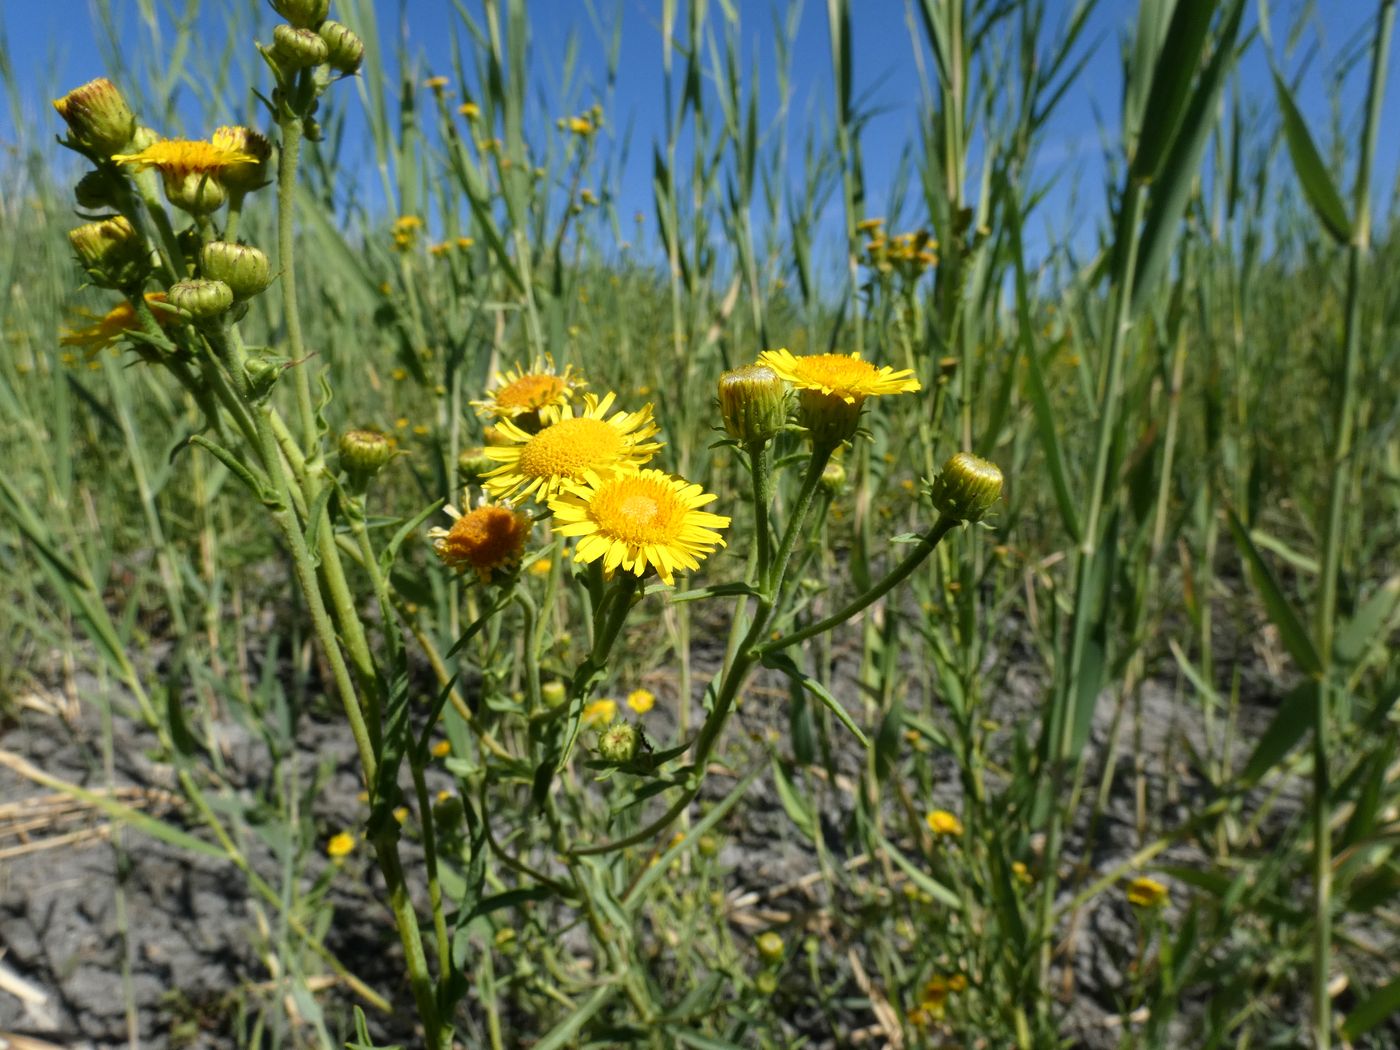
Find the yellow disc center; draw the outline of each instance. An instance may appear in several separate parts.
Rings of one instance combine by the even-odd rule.
[[[617,461],[623,449],[623,436],[605,421],[585,417],[564,419],[546,428],[536,435],[520,450],[519,469],[524,476],[535,478],[560,477],[580,479],[586,469],[610,466]]]
[[[531,410],[541,408],[555,402],[566,388],[561,376],[546,374],[526,374],[506,384],[495,392],[494,399],[498,406],[505,409]]]
[[[666,543],[675,539],[677,521],[684,515],[685,509],[668,486],[644,478],[624,477],[606,483],[596,494],[590,504],[592,514],[601,532],[613,538],[635,545]]]

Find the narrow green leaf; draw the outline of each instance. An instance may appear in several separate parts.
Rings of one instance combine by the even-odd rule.
[[[1303,672],[1310,675],[1320,675],[1322,665],[1315,646],[1299,617],[1285,596],[1279,583],[1233,510],[1227,510],[1229,525],[1248,569],[1250,577],[1264,604],[1270,620],[1278,630],[1282,641]]]
[[[1314,724],[1314,710],[1318,701],[1318,687],[1315,681],[1309,680],[1302,683],[1285,696],[1271,723],[1259,739],[1240,776],[1241,786],[1252,785],[1277,766]]]
[[[1396,977],[1375,991],[1359,1004],[1355,1010],[1347,1017],[1341,1027],[1341,1033],[1346,1040],[1353,1040],[1372,1029],[1400,1010],[1400,977]]]
[[[1338,243],[1346,243],[1352,236],[1351,222],[1341,196],[1317,149],[1311,134],[1293,99],[1292,94],[1277,72],[1273,70],[1273,80],[1283,120],[1283,130],[1294,169],[1308,202],[1323,225]]]

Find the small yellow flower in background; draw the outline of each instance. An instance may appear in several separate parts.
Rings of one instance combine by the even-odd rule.
[[[700,560],[726,544],[717,530],[729,527],[731,518],[699,510],[717,498],[696,485],[653,468],[636,472],[622,472],[605,479],[589,469],[585,483],[568,486],[564,494],[548,502],[557,522],[555,533],[565,537],[579,537],[574,560],[581,563],[602,560],[606,573],[621,568],[640,577],[654,569],[665,584],[672,585],[674,571],[698,569]]]
[[[927,815],[926,820],[929,827],[936,835],[956,837],[963,835],[964,828],[959,818],[954,814],[945,810],[934,810]]]
[[[469,249],[474,246],[475,242],[472,237],[464,236],[456,238],[456,244],[458,248],[464,250]]]
[[[449,83],[449,78],[445,76],[434,76],[424,80],[424,87],[436,92],[441,92]]]
[[[413,434],[420,436],[426,436],[431,432],[431,428],[426,425],[421,424],[413,426]]]
[[[513,570],[521,559],[533,525],[529,516],[516,510],[508,504],[483,504],[464,513],[449,505],[443,509],[455,520],[450,529],[432,528],[428,533],[438,557],[450,568],[460,572],[472,569],[483,583],[489,583],[495,574]]]
[[[360,790],[356,796],[356,800],[361,803],[368,803],[369,799],[369,792],[366,790]]]
[[[615,700],[604,698],[589,703],[584,709],[582,716],[583,725],[592,729],[601,729],[606,727],[616,719],[617,709],[617,704]]]
[[[447,256],[452,249],[453,245],[447,242],[443,242],[429,246],[428,250],[430,255],[440,258]]]
[[[453,797],[453,793],[448,789],[439,789],[435,797],[435,802],[440,805]]]
[[[399,217],[394,221],[391,231],[396,250],[405,251],[412,247],[416,239],[418,233],[424,226],[423,220],[415,215],[405,215]]]
[[[1015,880],[1023,885],[1029,885],[1033,883],[1033,878],[1026,864],[1020,861],[1014,861],[1011,866],[1012,875]]]
[[[554,407],[560,408],[569,403],[577,389],[585,385],[585,381],[575,373],[571,365],[567,365],[560,371],[549,356],[538,359],[530,369],[517,365],[496,373],[484,399],[471,402],[481,417],[514,419]]]
[[[474,102],[469,101],[462,104],[458,107],[458,113],[467,119],[473,121],[480,117],[480,108],[478,104]]]
[[[399,806],[392,811],[393,818],[400,824],[405,823],[409,816],[410,810],[405,806]]]
[[[1166,903],[1169,897],[1169,890],[1164,884],[1146,876],[1139,876],[1129,882],[1125,890],[1128,901],[1135,907],[1146,909],[1156,908]]]
[[[640,688],[631,692],[626,699],[627,706],[637,714],[644,714],[651,710],[654,706],[656,698],[652,692],[644,688]]]
[[[401,367],[399,368],[395,368],[390,374],[393,381],[400,382],[406,380],[408,376],[407,370]]]
[[[661,442],[648,441],[659,431],[649,404],[636,412],[611,412],[616,396],[611,392],[601,399],[586,393],[583,406],[568,405],[544,410],[540,416],[547,425],[534,435],[502,417],[494,428],[504,443],[487,446],[485,454],[502,465],[484,479],[486,489],[497,498],[532,498],[543,503],[559,495],[569,483],[582,482],[590,471],[596,476],[639,466],[651,458],[661,447]]]
[[[963,991],[967,988],[967,979],[964,974],[959,973],[953,975],[947,979],[947,986],[949,991],[953,993],[959,993]]]
[[[574,116],[567,119],[565,125],[570,132],[578,136],[586,138],[594,134],[597,128],[593,120],[586,116]]]
[[[348,855],[356,848],[357,840],[353,833],[347,831],[343,831],[330,838],[326,848],[326,853],[332,860],[339,861]]]
[[[106,348],[115,345],[128,332],[139,330],[140,326],[135,310],[129,302],[123,301],[99,318],[91,314],[83,314],[89,318],[95,318],[93,323],[85,327],[66,331],[60,341],[61,345],[81,347],[89,357]],[[158,322],[163,325],[177,320],[164,306],[166,295],[160,292],[149,292],[144,296]]]
[[[395,420],[395,424],[396,429],[406,429],[409,425],[409,420],[405,417],[400,417]]]
[[[856,230],[861,233],[872,234],[881,229],[885,223],[884,217],[871,217],[862,220],[856,224]]]
[[[433,744],[431,748],[431,754],[437,758],[445,758],[451,754],[451,743],[444,739]]]

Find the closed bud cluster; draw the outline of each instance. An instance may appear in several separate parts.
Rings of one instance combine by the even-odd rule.
[[[636,755],[639,744],[639,735],[637,729],[628,722],[620,721],[610,726],[600,734],[597,747],[598,754],[607,762],[621,764],[631,761]]]
[[[327,20],[319,28],[318,33],[327,46],[328,52],[326,61],[333,69],[345,75],[352,75],[358,71],[363,60],[364,45],[360,37],[345,25],[337,22]]]
[[[206,243],[200,251],[200,271],[204,277],[225,283],[232,290],[235,300],[241,301],[249,299],[265,290],[271,282],[270,264],[266,255],[255,247],[232,243],[215,241]]]
[[[950,457],[933,483],[931,493],[934,504],[943,515],[962,522],[978,522],[1001,496],[1004,475],[996,465],[971,453],[961,452]]]
[[[191,279],[178,282],[169,289],[167,295],[168,300],[173,306],[186,313],[197,323],[213,321],[225,314],[233,304],[234,297],[231,288],[222,281],[203,279]]]
[[[787,411],[785,383],[772,369],[762,365],[753,365],[725,372],[720,377],[718,390],[721,412],[726,430],[732,437],[746,444],[763,443],[772,438],[785,423]]]
[[[326,41],[311,28],[299,28],[291,25],[279,24],[274,29],[271,53],[273,57],[284,70],[293,71],[318,65],[327,61],[329,49]]]
[[[54,101],[53,106],[69,126],[72,142],[94,156],[106,159],[127,147],[136,130],[136,118],[121,93],[111,81],[105,78],[97,78]]]
[[[328,17],[330,0],[270,0],[271,6],[276,13],[298,28],[315,29]]]
[[[141,236],[124,216],[86,224],[69,232],[69,241],[90,281],[99,287],[120,290],[128,290],[138,286],[149,270],[150,254]]]
[[[339,440],[340,464],[352,478],[367,479],[378,473],[392,458],[394,451],[393,444],[389,437],[377,431],[368,429],[356,429],[345,432]]]

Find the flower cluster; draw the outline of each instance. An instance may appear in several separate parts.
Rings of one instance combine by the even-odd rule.
[[[936,252],[938,245],[927,230],[921,229],[916,231],[886,235],[883,218],[866,219],[857,225],[857,231],[865,236],[864,257],[865,265],[883,275],[896,273],[910,280],[916,279],[938,263]]]
[[[670,586],[676,572],[697,570],[701,560],[725,544],[719,531],[728,527],[730,518],[702,510],[717,498],[696,485],[658,469],[644,467],[662,447],[650,403],[635,411],[615,410],[616,393],[578,395],[585,382],[569,365],[560,370],[546,357],[529,368],[517,366],[498,373],[483,399],[472,403],[491,424],[481,455],[494,466],[478,475],[482,488],[495,503],[483,503],[466,515],[450,510],[456,519],[451,529],[432,531],[438,556],[452,568],[474,568],[483,580],[520,565],[530,519],[514,508],[514,502],[532,500],[548,509],[558,535],[575,540],[574,560],[583,563],[598,561],[609,576],[619,570],[641,578],[652,572]]]

